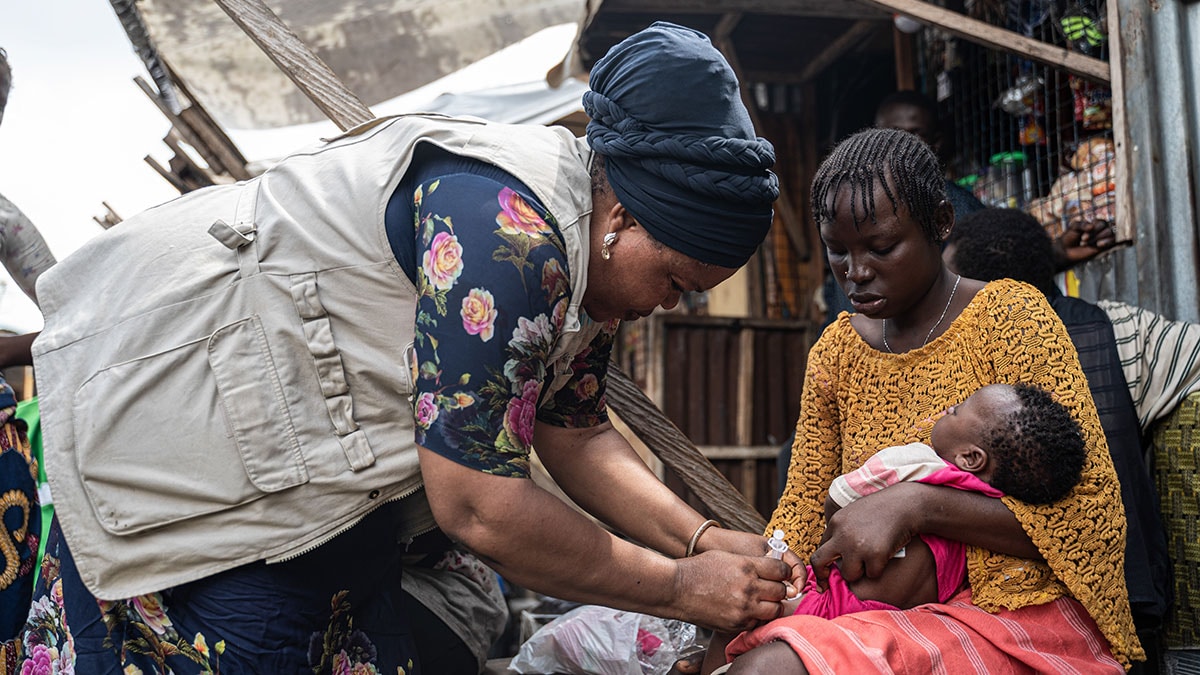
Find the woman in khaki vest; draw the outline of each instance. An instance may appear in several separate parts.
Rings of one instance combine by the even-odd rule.
[[[616,324],[675,306],[683,292],[709,290],[743,265],[766,236],[777,191],[771,144],[755,136],[730,67],[702,34],[672,24],[657,24],[617,45],[595,66],[584,105],[593,120],[584,141],[557,130],[415,116],[378,121],[293,155],[252,182],[196,192],[122,223],[64,262],[46,282],[47,326],[35,347],[47,448],[60,447],[50,478],[59,513],[43,563],[45,584],[27,623],[22,655],[32,672],[82,672],[476,673],[504,615],[492,611],[497,577],[555,596],[735,630],[776,616],[798,558],[768,559],[766,540],[707,521],[662,485],[609,423],[603,395]],[[558,483],[583,509],[647,547],[611,535],[528,479],[532,448]],[[122,297],[110,316],[87,310],[100,297]]]

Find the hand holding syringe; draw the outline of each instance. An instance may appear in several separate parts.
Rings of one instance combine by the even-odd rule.
[[[767,556],[777,560],[781,560],[788,547],[784,539],[784,530],[776,529],[768,540],[768,545],[769,549]],[[786,598],[787,601],[797,601],[803,594],[802,589],[796,588],[794,594]]]

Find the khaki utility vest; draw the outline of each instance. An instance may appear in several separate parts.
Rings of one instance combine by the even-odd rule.
[[[416,115],[376,120],[287,158],[254,180],[197,191],[146,211],[97,237],[42,276],[37,286],[46,326],[33,346],[49,481],[65,536],[87,587],[101,599],[119,599],[156,591],[258,560],[279,561],[300,555],[344,531],[382,503],[404,498],[406,538],[434,527],[423,492],[414,437],[411,367],[416,293],[391,252],[384,226],[385,203],[403,176],[418,142],[499,166],[525,183],[554,215],[565,241],[573,291],[564,329],[553,350],[545,400],[570,378],[570,361],[600,330],[580,309],[586,283],[590,190],[588,145],[562,128],[494,125],[479,121]]]

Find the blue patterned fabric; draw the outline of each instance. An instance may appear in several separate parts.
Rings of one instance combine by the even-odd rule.
[[[38,469],[37,461],[32,457],[25,430],[25,423],[15,418],[15,407],[0,408],[0,643],[13,638],[20,630],[30,605],[41,530],[41,512],[39,506],[36,480]]]
[[[395,526],[391,505],[382,506],[349,531],[311,552],[292,561],[270,565],[257,562],[162,592],[116,601],[98,600],[84,587],[56,519],[52,526],[36,597],[21,644],[24,655],[22,674],[83,673],[300,673],[370,675],[378,673],[409,675],[423,673],[411,630],[412,601],[400,588],[403,549],[389,533]]]

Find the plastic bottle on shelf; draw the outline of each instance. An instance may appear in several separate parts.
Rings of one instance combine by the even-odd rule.
[[[1027,158],[1026,153],[1019,151],[997,153],[991,156],[989,163],[999,174],[994,185],[1002,191],[1001,205],[1010,208],[1022,208],[1031,198],[1031,174],[1027,166]]]

